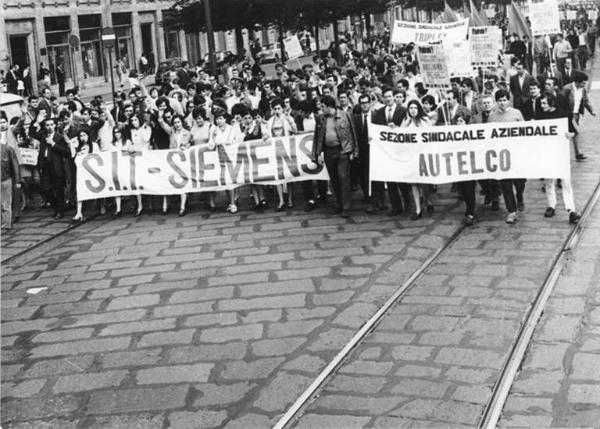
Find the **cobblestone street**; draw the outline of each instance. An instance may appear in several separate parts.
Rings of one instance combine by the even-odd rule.
[[[2,428],[271,428],[369,317],[430,257],[460,230],[464,205],[446,184],[435,194],[435,213],[412,222],[407,214],[395,217],[365,214],[360,192],[354,193],[354,208],[348,220],[330,214],[332,203],[305,214],[299,206],[282,214],[270,209],[260,215],[248,211],[245,189],[241,211],[235,215],[193,209],[183,218],[148,213],[136,219],[128,214],[118,219],[95,218],[73,229],[68,222],[49,221],[48,211],[27,211],[11,233],[2,238]],[[543,218],[546,202],[541,180],[528,180],[525,197],[526,208],[515,225],[505,225],[503,212],[482,211],[478,224],[463,231],[326,383],[295,424],[297,428],[410,427],[476,427],[527,310],[572,228],[560,201],[555,218]],[[596,208],[555,289],[504,410],[501,427],[564,427],[597,426],[600,419],[600,206]],[[571,164],[577,209],[582,211],[598,183],[600,167],[599,120],[587,115],[583,120],[582,140],[588,160]],[[600,107],[600,90],[591,92],[592,104]]]

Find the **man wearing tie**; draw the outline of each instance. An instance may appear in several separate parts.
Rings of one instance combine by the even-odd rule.
[[[581,72],[573,69],[572,60],[571,58],[567,58],[565,61],[564,69],[563,82],[563,86],[567,85],[573,82],[575,78],[575,76],[580,75],[583,73]]]
[[[369,204],[366,210],[367,213],[374,213],[384,208],[385,201],[384,192],[384,183],[375,181],[371,183],[371,194],[369,194],[370,175],[369,170],[369,164],[370,160],[369,153],[369,134],[368,130],[369,124],[372,120],[373,113],[371,109],[371,100],[369,94],[362,94],[358,100],[360,108],[360,112],[354,114],[354,120],[357,133],[357,138],[360,156],[359,161],[359,178],[361,187],[366,200]]]
[[[538,119],[540,114],[542,111],[540,102],[541,100],[541,91],[539,83],[536,81],[532,81],[529,86],[529,100],[526,101],[523,107],[522,112],[524,120],[527,121]]]
[[[373,123],[380,125],[387,125],[393,127],[400,126],[406,115],[406,109],[396,104],[392,87],[383,87],[382,92],[384,102],[384,106],[376,111],[373,118]],[[411,195],[409,185],[404,183],[387,182],[388,193],[391,207],[388,216],[398,215],[403,209],[408,211],[408,206],[411,199]],[[401,191],[404,202],[404,207],[400,196]]]
[[[521,61],[517,58],[513,58],[512,63],[517,72],[515,75],[510,78],[510,90],[513,100],[513,107],[516,109],[521,110],[524,103],[527,99],[529,84],[534,80],[532,76],[527,73]]]

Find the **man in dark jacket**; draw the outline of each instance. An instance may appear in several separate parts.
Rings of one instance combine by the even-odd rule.
[[[64,217],[65,190],[65,178],[66,172],[65,159],[70,156],[70,149],[63,135],[56,131],[56,121],[53,117],[43,120],[43,131],[37,121],[33,126],[33,136],[40,141],[40,146],[38,160],[38,166],[40,173],[43,191],[46,195],[47,201],[51,201],[54,211],[53,215],[55,219],[60,219]]]
[[[336,198],[336,206],[335,213],[340,213],[342,217],[349,217],[351,198],[351,181],[350,174],[351,162],[358,157],[359,153],[355,128],[351,113],[336,108],[336,99],[328,95],[322,98],[323,113],[317,117],[313,145],[312,158],[313,162],[322,164],[324,160]]]

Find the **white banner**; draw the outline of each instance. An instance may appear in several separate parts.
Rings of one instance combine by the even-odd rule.
[[[469,42],[471,54],[471,65],[474,67],[498,67],[498,57],[502,47],[502,34],[500,28],[492,26],[487,26],[483,27],[469,27]]]
[[[37,164],[38,159],[39,151],[35,149],[23,148],[19,148],[20,155],[21,159],[21,165],[23,165],[36,166]]]
[[[530,13],[529,17],[531,25],[532,36],[561,33],[559,8],[557,0],[529,0],[529,9]]]
[[[304,53],[298,37],[294,35],[284,39],[284,47],[289,59],[293,59],[301,57]]]
[[[596,21],[598,17],[598,10],[596,9],[590,9],[592,10],[588,10],[588,19],[592,21]]]
[[[377,181],[438,184],[482,179],[529,178],[570,178],[570,160],[567,119],[506,123],[493,123],[458,126],[433,126],[422,128],[393,128],[371,124],[370,135],[374,136],[370,146],[370,180]]]
[[[567,10],[566,11],[566,19],[569,20],[575,20],[577,17],[577,12],[578,11],[569,9]]]
[[[450,76],[443,47],[440,43],[435,45],[423,46],[417,46],[417,54],[419,66],[423,77],[423,83],[426,88],[450,88]]]
[[[394,20],[390,41],[391,43],[402,44],[414,43],[417,45],[426,45],[444,40],[446,38],[452,41],[466,40],[468,27],[469,19],[467,18],[456,22],[434,24],[428,23],[423,23]]]
[[[302,135],[244,142],[239,145],[217,146],[216,150],[210,150],[205,146],[196,146],[186,150],[162,150],[138,152],[117,151],[96,153],[76,158],[77,172],[77,200],[82,200],[138,194],[164,195],[232,189],[245,184],[271,184],[310,180],[328,180],[328,174],[323,166],[315,165],[311,160],[313,134]]]
[[[452,41],[448,39],[443,44],[449,76],[452,77],[462,77],[460,78],[472,77],[476,74],[471,66],[470,49],[468,40],[458,41]]]

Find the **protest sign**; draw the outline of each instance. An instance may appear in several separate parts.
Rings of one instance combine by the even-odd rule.
[[[443,43],[443,47],[445,52],[448,71],[450,77],[471,77],[476,74],[471,66],[469,42],[467,40],[459,41],[451,41],[447,39]]]
[[[454,41],[466,40],[469,20],[469,18],[454,22],[433,24],[395,20],[393,26],[391,36],[390,43],[403,44],[414,43],[417,45],[426,45],[448,39]]]
[[[36,166],[37,164],[39,151],[35,149],[23,148],[19,148],[20,155],[21,159],[21,165],[23,165]]]
[[[501,50],[501,44],[502,36],[500,28],[492,26],[486,26],[484,27],[473,27],[469,28],[469,42],[471,57],[471,65],[474,67],[494,67],[498,66],[498,57]]]
[[[76,158],[77,172],[77,196],[80,201],[92,199],[138,194],[164,195],[232,189],[245,184],[272,184],[308,180],[329,180],[325,167],[312,163],[311,156],[313,138],[312,133],[294,136],[244,142],[237,145],[217,146],[216,150],[210,150],[205,146],[196,146],[186,150],[165,150],[128,152],[120,151],[94,153]]]
[[[592,21],[596,21],[598,17],[598,9],[591,9],[587,11],[588,13],[588,19]]]
[[[557,0],[529,0],[529,17],[531,25],[532,36],[561,33],[559,8]]]
[[[493,123],[458,126],[433,126],[421,128],[391,128],[386,126],[372,125],[369,132],[374,136],[370,146],[370,181],[438,184],[481,179],[532,178],[570,178],[569,140],[566,136],[568,128],[566,119],[538,121],[506,123]]]
[[[442,44],[436,44],[438,45],[422,46],[417,46],[417,52],[418,60],[423,79],[424,86],[427,88],[450,88],[450,77]]]
[[[288,37],[283,40],[284,44],[284,47],[289,59],[293,59],[301,57],[304,53],[298,37],[295,35]]]
[[[577,17],[577,11],[575,10],[567,9],[566,12],[566,19],[569,20],[575,20]]]

